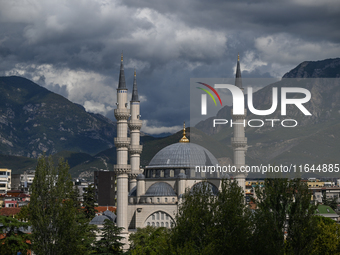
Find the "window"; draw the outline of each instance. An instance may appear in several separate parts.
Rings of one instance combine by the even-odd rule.
[[[160,202],[160,198],[157,198],[157,202],[159,203]]]
[[[174,170],[170,170],[170,177],[174,177]]]
[[[173,220],[170,215],[169,215],[165,212],[161,211],[157,211],[149,216],[146,220],[144,224],[146,225],[144,226],[150,226],[150,225],[158,227],[171,227],[171,223]]]
[[[165,198],[165,202],[168,202],[168,200],[169,199]]]
[[[164,170],[160,170],[160,177],[164,177]]]
[[[174,199],[173,197],[172,202],[175,202],[175,198]]]

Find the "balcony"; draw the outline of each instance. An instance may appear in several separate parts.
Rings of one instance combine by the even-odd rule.
[[[130,110],[125,108],[121,109],[115,109],[114,112],[115,117],[118,121],[121,120],[127,120],[130,116]]]
[[[135,120],[130,120],[128,124],[131,131],[132,130],[140,130],[142,126],[142,120],[134,119]]]
[[[114,141],[116,148],[127,147],[129,147],[131,138],[127,137],[122,137],[124,138],[119,137],[115,137],[117,138],[114,138]]]
[[[142,145],[130,145],[129,148],[129,152],[132,154],[141,154],[143,147]]]

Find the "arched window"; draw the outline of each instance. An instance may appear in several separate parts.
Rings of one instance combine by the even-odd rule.
[[[162,211],[158,211],[153,213],[145,220],[144,226],[150,226],[150,225],[158,227],[171,227],[171,222],[173,222],[173,218],[167,213]]]

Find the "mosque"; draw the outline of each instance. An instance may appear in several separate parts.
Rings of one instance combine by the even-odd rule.
[[[118,227],[123,227],[122,236],[127,237],[132,230],[150,225],[157,227],[170,227],[175,218],[184,193],[187,189],[191,189],[196,185],[200,185],[201,180],[207,180],[213,193],[217,194],[220,188],[222,176],[218,173],[210,174],[206,176],[202,173],[196,172],[193,166],[193,162],[197,165],[215,165],[219,162],[208,150],[199,145],[190,142],[186,136],[184,124],[182,139],[177,143],[165,147],[156,154],[144,170],[140,168],[140,155],[142,151],[142,145],[140,145],[140,131],[142,124],[136,77],[136,71],[134,75],[132,97],[129,105],[124,73],[123,56],[122,54],[117,95],[117,108],[114,112],[117,120],[117,136],[114,141],[117,151],[117,163],[114,167],[117,181],[117,215],[116,222]],[[243,125],[234,125],[234,136],[231,141],[234,154],[234,164],[238,169],[245,164],[245,153],[247,149],[247,142]],[[235,85],[242,89],[242,84],[239,57],[237,63]],[[245,188],[245,175],[238,174],[233,176],[238,182],[241,187]],[[233,115],[233,121],[243,123],[246,116],[246,110],[244,115]],[[127,136],[129,128],[130,137]]]

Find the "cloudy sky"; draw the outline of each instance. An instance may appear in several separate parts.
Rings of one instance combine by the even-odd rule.
[[[0,75],[20,75],[66,97],[73,102],[83,105],[88,111],[100,113],[112,119],[115,106],[121,52],[124,51],[125,74],[128,88],[132,89],[133,69],[137,68],[137,80],[141,102],[142,119],[145,120],[143,130],[148,133],[175,132],[179,130],[184,120],[189,121],[189,88],[190,78],[233,77],[238,51],[240,55],[243,77],[280,77],[300,63],[307,60],[312,61],[340,57],[340,0],[290,0],[286,1],[254,0],[213,0],[209,1],[197,0],[75,0],[0,0]]]

